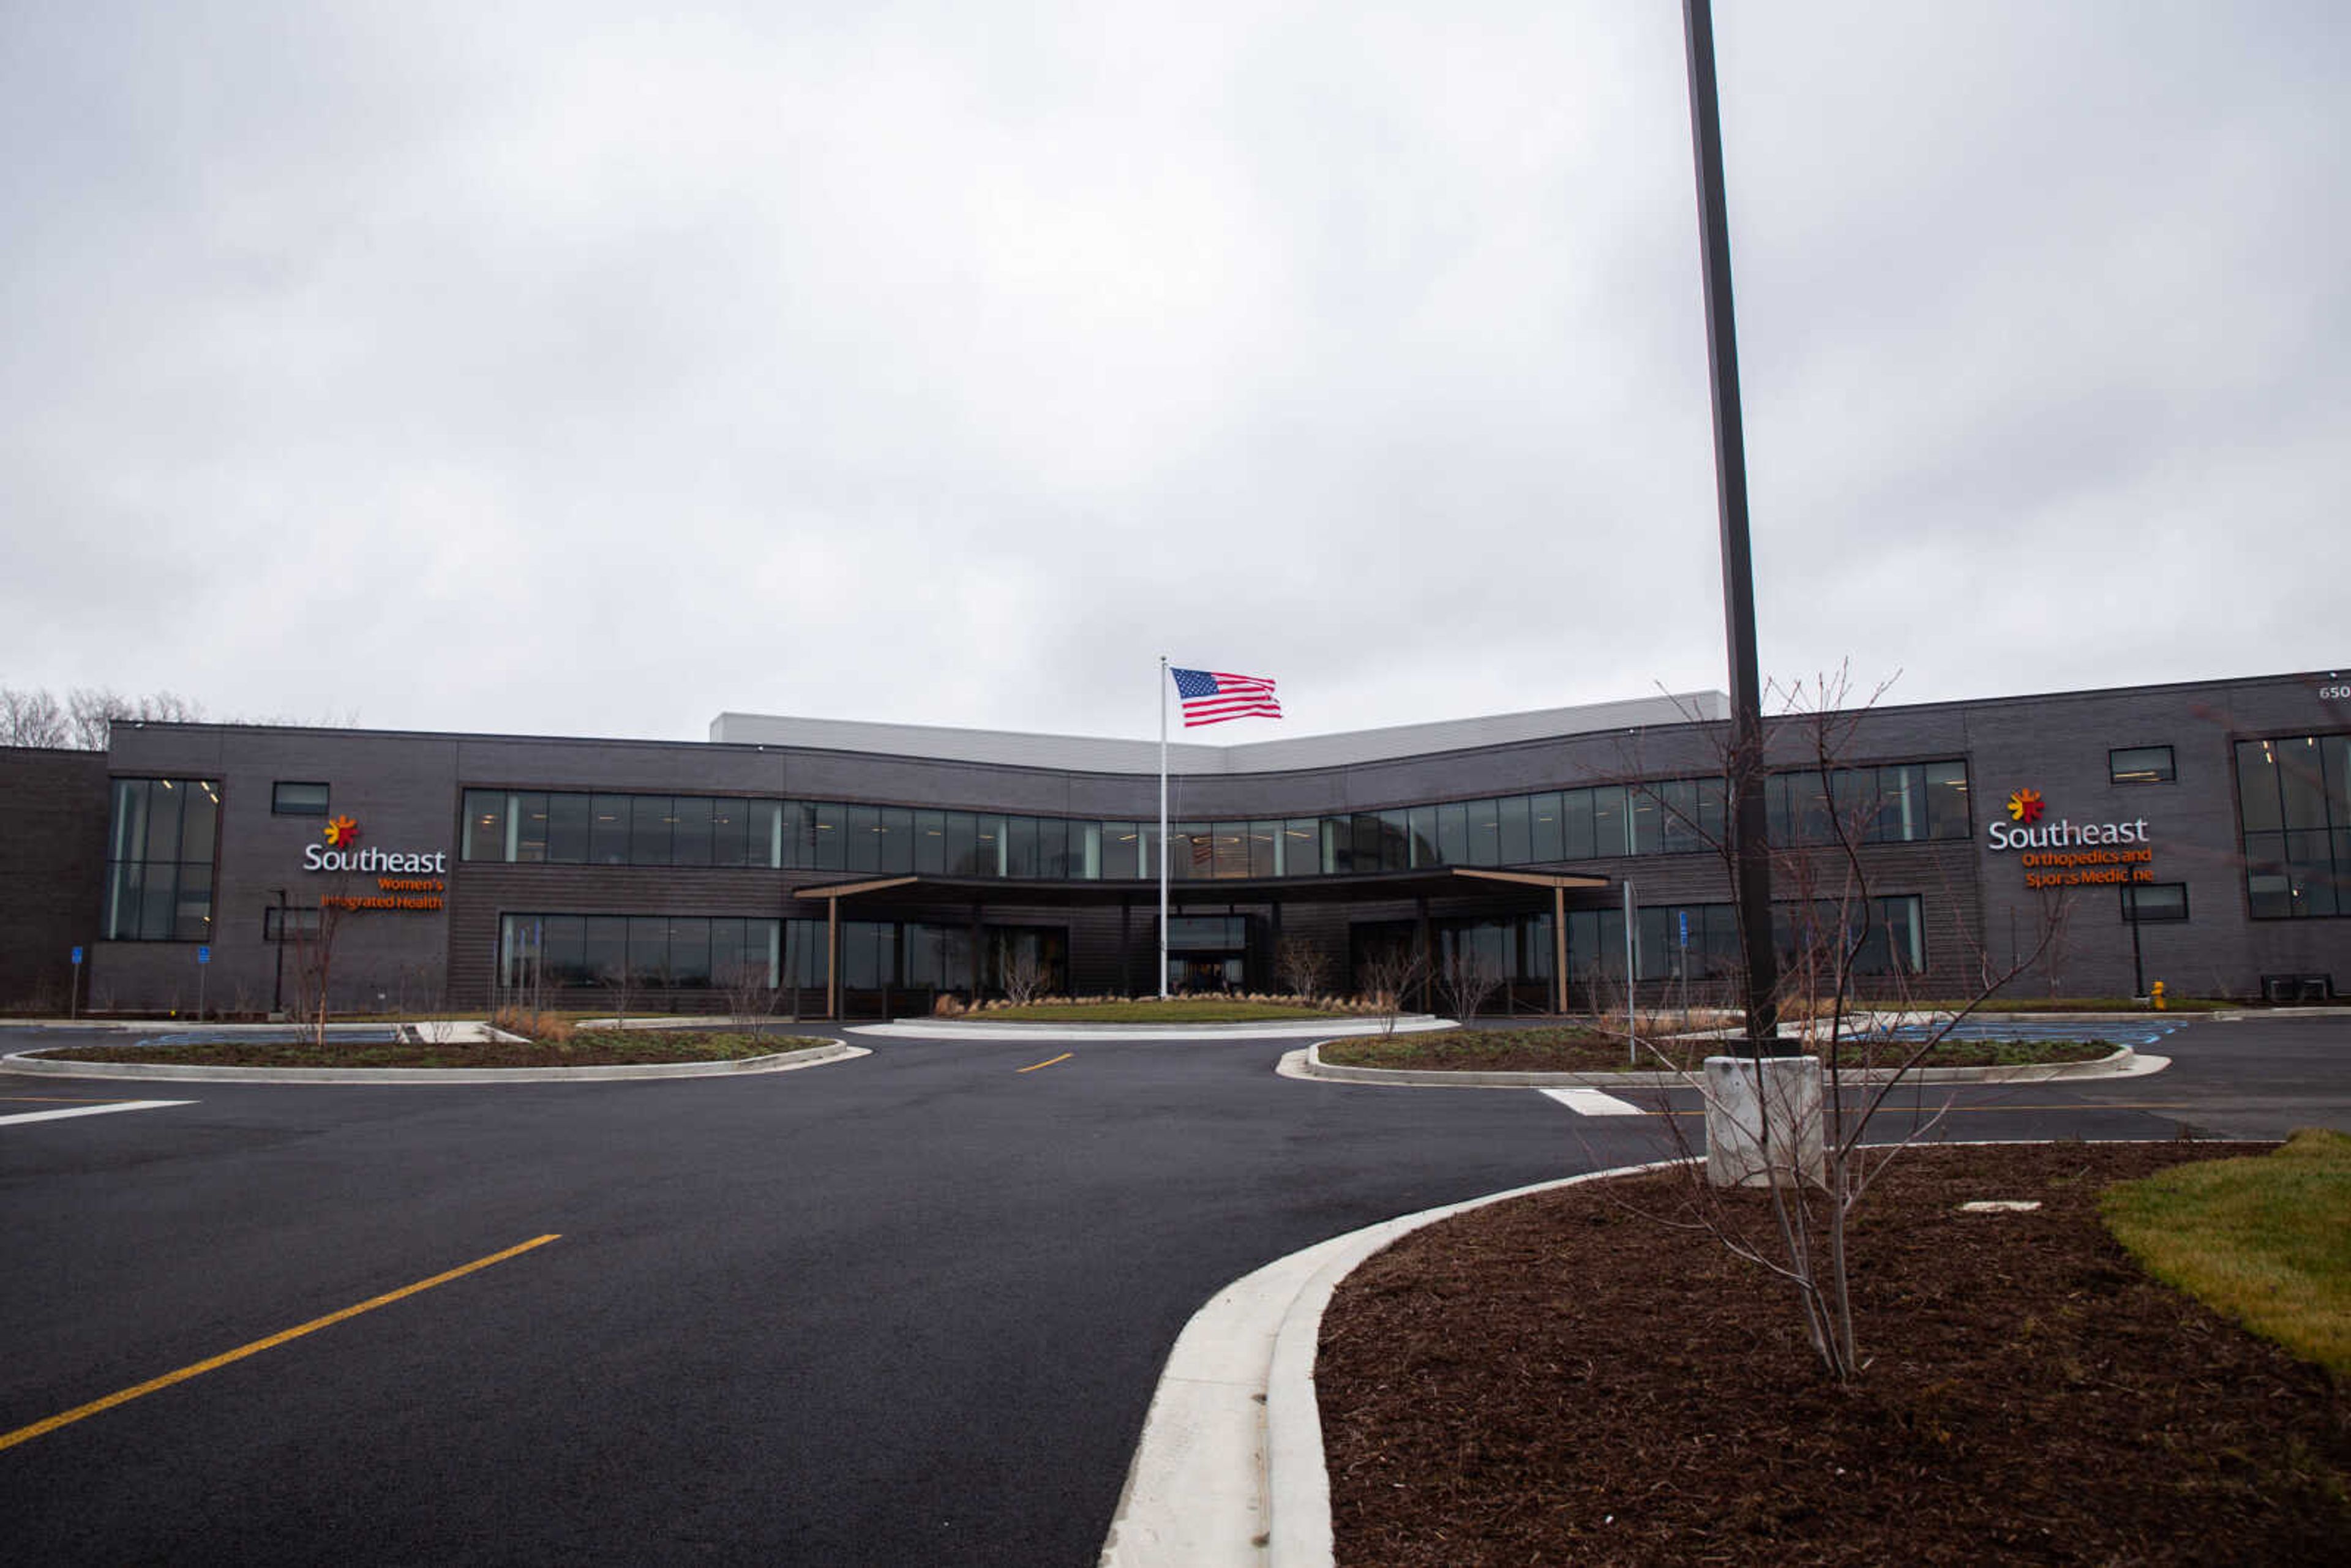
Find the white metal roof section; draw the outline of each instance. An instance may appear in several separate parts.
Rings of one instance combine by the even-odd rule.
[[[1170,741],[1170,770],[1186,775],[1260,773],[1352,765],[1560,737],[1727,718],[1728,697],[1715,690],[1537,711],[1221,746]],[[726,712],[711,722],[710,741],[1102,773],[1155,774],[1160,763],[1157,741],[1031,734]]]

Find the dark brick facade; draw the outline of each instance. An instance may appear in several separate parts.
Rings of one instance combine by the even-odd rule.
[[[109,803],[108,758],[95,752],[0,748],[0,1011],[66,1013],[74,976],[69,951],[77,945],[94,952],[101,913]]]
[[[791,747],[147,724],[119,728],[107,758],[19,752],[0,779],[9,920],[5,977],[18,989],[61,982],[53,959],[98,921],[108,774],[218,779],[223,794],[210,995],[215,1005],[266,1006],[277,994],[276,951],[262,936],[267,906],[314,904],[329,880],[301,867],[320,820],[271,814],[273,783],[327,782],[335,811],[359,819],[369,845],[445,852],[450,863],[445,910],[347,916],[335,962],[344,999],[487,1001],[500,915],[525,912],[820,918],[823,909],[793,891],[848,875],[805,871],[478,864],[461,862],[461,793],[468,788],[737,795],[1144,821],[1157,817],[1156,777]],[[2351,989],[2351,917],[2251,920],[2239,840],[2232,747],[2241,737],[2351,732],[2351,703],[2321,696],[2322,677],[2283,677],[1888,708],[1771,727],[1770,758],[1775,768],[1967,759],[1971,789],[1972,838],[1867,847],[1860,862],[1873,894],[1921,899],[1932,994],[1964,994],[2032,951],[2061,909],[2064,927],[2011,990],[2120,995],[2134,983],[2128,931],[2114,887],[2082,888],[2053,897],[2027,890],[2017,855],[1991,849],[1984,829],[2011,789],[2030,785],[2074,820],[2146,819],[2158,879],[2189,885],[2190,920],[2140,929],[2144,974],[2186,994],[2252,995],[2268,972],[2323,973]],[[1317,816],[1594,784],[1708,775],[1721,766],[1719,726],[1675,724],[1494,744],[1353,764],[1178,778],[1171,814],[1178,821]],[[1071,988],[1084,992],[1152,989],[1154,885],[1134,882],[1123,923],[1118,902],[1025,904],[1022,883],[991,888],[987,921],[1066,930]],[[1729,879],[1710,854],[1607,859],[1563,868],[1608,878],[1607,890],[1573,895],[1581,907],[1614,906],[1628,877],[1643,907],[1729,901]],[[190,944],[108,943],[96,947],[95,999],[125,1007],[186,1008],[194,997]],[[1417,915],[1405,904],[1284,903],[1277,929],[1316,943],[1343,984],[1353,926]],[[2177,782],[2118,786],[2108,776],[2109,748],[2172,746]],[[1275,910],[1237,889],[1235,911],[1252,915],[1251,974],[1271,984]],[[960,923],[969,909],[858,904],[844,917]],[[1223,908],[1212,884],[1178,884],[1197,913]],[[1793,897],[1803,878],[1783,863],[1779,894]],[[1815,852],[1809,860],[1823,879],[1844,869]]]

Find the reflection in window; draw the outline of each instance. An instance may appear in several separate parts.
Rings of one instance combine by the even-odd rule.
[[[2239,742],[2236,747],[2239,805],[2250,914],[2255,919],[2294,919],[2351,915],[2351,735],[2328,735],[2268,738]]]
[[[213,925],[213,861],[221,797],[218,780],[183,779],[125,779],[113,780],[103,933],[106,940],[209,942]]]

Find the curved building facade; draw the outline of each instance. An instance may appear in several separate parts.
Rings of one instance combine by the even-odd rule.
[[[504,988],[572,1006],[904,1014],[1041,970],[1056,991],[1135,994],[1157,989],[1158,747],[1148,743],[725,714],[700,743],[165,724],[119,727],[103,760],[17,752],[5,781],[16,942],[47,948],[0,979],[95,1009],[185,1010],[277,1009],[322,967],[339,1007],[485,1007]],[[1771,725],[1769,795],[1781,941],[1849,929],[1865,988],[1950,998],[2010,972],[2009,994],[2125,995],[2159,977],[2178,995],[2323,995],[2351,980],[2351,687],[2322,674],[1876,708]],[[1621,996],[1627,959],[1647,992],[1727,998],[1738,942],[1721,855],[1723,699],[1699,694],[1336,735],[1170,749],[1171,976],[1177,988],[1353,989],[1373,956],[1404,943],[1490,968],[1495,1009],[1554,1010]]]

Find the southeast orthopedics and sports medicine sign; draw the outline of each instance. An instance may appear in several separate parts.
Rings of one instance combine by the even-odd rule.
[[[410,912],[437,912],[445,908],[446,852],[354,848],[360,831],[355,820],[346,815],[330,819],[323,830],[324,842],[307,845],[302,857],[305,871],[376,873],[378,894],[366,895],[339,894],[321,896],[320,907]]]
[[[2044,823],[2045,806],[2039,790],[2022,787],[2011,793],[2007,803],[2008,821],[1994,820],[1987,827],[1988,847],[1996,852],[2019,852],[2028,889],[2153,882],[2152,850],[2146,819],[2076,823],[2065,818]]]

